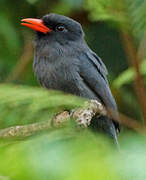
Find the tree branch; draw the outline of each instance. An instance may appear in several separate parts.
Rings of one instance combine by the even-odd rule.
[[[122,32],[121,34],[124,48],[128,58],[129,65],[133,67],[135,69],[136,75],[135,79],[134,80],[134,85],[135,91],[137,95],[142,112],[144,120],[144,124],[146,127],[146,103],[145,98],[146,100],[145,90],[144,81],[142,76],[140,72],[140,68],[139,67],[143,59],[142,60],[143,53],[141,51],[137,52],[135,45],[131,36],[129,33]]]
[[[110,111],[110,115],[112,112],[112,117],[114,121],[119,121],[119,120],[115,119],[117,118],[117,112],[116,112],[112,110],[106,110],[106,109],[102,104],[95,100],[91,100],[87,102],[86,101],[83,107],[73,110],[72,114],[67,111],[62,112],[58,114],[54,117],[53,118],[46,121],[40,122],[35,123],[26,125],[15,126],[7,128],[0,130],[0,138],[5,138],[20,137],[18,138],[30,136],[38,132],[45,131],[43,130],[48,130],[55,127],[59,127],[63,125],[67,122],[72,118],[74,118],[77,124],[78,125],[84,127],[84,128],[90,125],[91,121],[92,118],[96,115],[102,115],[111,116],[107,113]],[[136,121],[125,116],[125,115],[120,114],[120,123],[123,124],[129,128],[130,128],[141,134],[145,134],[145,128],[143,128],[141,124],[140,124]]]
[[[72,111],[74,112],[70,114],[69,112],[65,111],[56,115],[55,117],[46,121],[36,123],[25,125],[16,126],[7,128],[0,130],[0,138],[19,137],[25,137],[30,136],[37,132],[50,129],[54,127],[57,127],[61,125],[65,122],[69,120],[71,119],[69,118],[73,118],[76,120],[77,124],[83,127],[87,127],[90,123],[93,116],[95,116],[95,114],[99,114],[104,115],[106,114],[106,111],[102,104],[96,101],[96,100],[92,100],[88,102],[85,102],[84,106],[75,110]]]

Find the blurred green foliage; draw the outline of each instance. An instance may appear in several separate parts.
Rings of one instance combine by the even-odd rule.
[[[55,114],[64,110],[70,110],[75,108],[76,107],[80,107],[84,101],[82,99],[75,96],[70,95],[66,95],[60,92],[56,91],[50,91],[44,90],[44,89],[21,86],[7,85],[0,85],[0,129],[3,128],[16,125],[22,125],[32,123],[34,122],[46,120],[50,118]]]
[[[74,130],[69,128],[65,129],[51,131],[31,137],[31,138],[23,140],[8,140],[4,142],[0,139],[0,179],[23,180],[29,179],[36,180],[69,180],[67,179],[76,180],[95,180],[99,179],[106,180],[142,180],[146,178],[145,165],[146,158],[145,155],[146,148],[145,139],[134,135],[130,135],[126,134],[121,141],[121,145],[122,147],[121,152],[118,152],[114,149],[112,144],[108,142],[108,140],[103,137],[99,135],[94,135],[86,130],[78,132]]]
[[[86,34],[86,39],[89,45],[102,59],[106,65],[109,72],[108,78],[110,83],[111,88],[118,104],[120,111],[129,116],[140,121],[142,121],[141,110],[133,88],[133,84],[135,73],[132,67],[127,64],[127,56],[124,50],[124,45],[122,39],[121,32],[127,31],[132,37],[137,49],[143,49],[143,59],[145,56],[145,35],[146,23],[145,19],[146,15],[146,4],[145,0],[74,0],[43,0],[25,0],[21,1],[15,0],[0,0],[0,7],[0,83],[0,129],[16,125],[22,125],[50,119],[56,113],[67,109],[69,110],[81,106],[84,100],[76,97],[59,92],[45,90],[40,88],[33,73],[32,66],[33,54],[27,51],[34,51],[29,47],[33,39],[33,32],[25,28],[20,26],[20,19],[30,17],[40,17],[47,13],[53,12],[58,13],[72,17],[83,23],[83,28]],[[35,135],[31,137],[22,139],[0,139],[0,180],[12,179],[19,180],[27,179],[72,180],[100,179],[105,180],[141,180],[146,179],[145,166],[145,150],[146,148],[145,137],[135,134],[122,134],[120,138],[121,152],[117,152],[113,146],[113,142],[98,134],[92,134],[92,132],[85,130],[80,131],[70,125],[69,127],[53,130]],[[141,70],[144,80],[146,79],[146,64],[144,60],[141,65]]]
[[[146,29],[146,22],[144,17],[146,16],[146,10],[145,12],[146,6],[146,1],[142,0],[134,0],[136,1],[130,0],[118,0],[120,1],[112,0],[97,0],[89,1],[91,0],[86,0],[85,7],[90,13],[89,16],[91,20],[98,21],[110,21],[116,22],[118,28],[125,28],[132,31],[135,36],[136,37],[140,39],[143,38],[145,29]]]
[[[146,148],[145,137],[139,136],[135,134],[126,134],[119,139],[121,146],[121,152],[117,151],[111,140],[98,134],[94,134],[87,129],[83,130],[75,128],[70,123],[69,125],[55,130],[51,129],[47,131],[39,133],[28,138],[8,138],[0,139],[0,180],[11,179],[11,180],[28,179],[37,180],[47,179],[56,180],[60,179],[65,180],[71,179],[76,180],[76,179],[85,180],[91,179],[114,180],[122,180],[124,179],[129,180],[146,179],[145,164],[145,152]],[[4,128],[14,125],[21,125],[44,120],[51,118],[57,112],[67,109],[71,109],[82,106],[84,100],[70,95],[66,95],[60,92],[50,91],[49,92],[43,89],[28,87],[27,86],[1,85],[0,88],[0,127]]]
[[[134,81],[134,79],[136,74],[134,69],[132,68],[130,68],[124,71],[114,80],[113,85],[114,87],[119,88],[125,84],[130,83],[133,81]],[[145,76],[146,74],[146,61],[144,60],[140,66],[140,70],[141,74]]]

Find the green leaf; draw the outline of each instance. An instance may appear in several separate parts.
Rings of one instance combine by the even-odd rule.
[[[125,22],[126,20],[125,16],[124,7],[123,3],[121,1],[111,0],[97,0],[89,1],[91,0],[86,0],[85,3],[84,8],[90,12],[89,17],[92,18],[90,19],[95,21],[99,20],[103,21],[110,20],[118,22]]]
[[[67,110],[73,109],[76,107],[80,107],[82,104],[84,100],[81,98],[74,96],[55,91],[51,91],[45,90],[41,88],[37,88],[24,86],[4,85],[0,85],[0,116],[1,114],[0,121],[0,128],[8,127],[10,126],[17,125],[21,125],[34,122],[41,121],[51,118],[55,113],[62,111],[65,109],[69,109]]]
[[[136,37],[140,40],[144,35],[144,32],[146,28],[146,23],[145,19],[146,15],[146,1],[142,0],[96,0],[85,0],[84,8],[88,11],[89,11],[89,18],[94,21],[112,21],[117,23],[119,29],[128,30],[132,31],[135,36]]]
[[[144,37],[144,33],[146,33],[145,31],[146,29],[146,19],[145,21],[146,13],[146,1],[144,0],[125,0],[126,4],[128,17],[132,27],[131,28],[133,33],[136,38],[138,38],[138,40],[140,40]]]
[[[24,180],[29,179],[40,180],[44,179],[55,180],[113,180],[142,180],[146,179],[146,175],[145,166],[146,158],[145,154],[146,146],[145,137],[140,137],[134,134],[131,136],[125,133],[125,136],[121,140],[121,152],[116,151],[112,143],[110,143],[110,140],[105,138],[98,134],[94,135],[88,131],[74,131],[70,129],[63,129],[51,131],[29,138],[17,141],[11,141],[5,139],[5,143],[0,139],[0,177],[6,177],[12,180]]]
[[[134,80],[136,74],[133,68],[130,68],[128,69],[123,72],[114,80],[112,85],[114,86],[112,87],[119,88],[125,84],[130,83]],[[142,75],[146,75],[146,60],[143,60],[143,61],[140,67],[140,71]]]

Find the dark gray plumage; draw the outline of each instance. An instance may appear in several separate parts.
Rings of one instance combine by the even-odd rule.
[[[80,24],[77,22],[67,17],[55,14],[47,14],[42,19],[44,24],[52,30],[52,31],[45,34],[37,32],[35,40],[34,70],[38,80],[43,87],[50,89],[54,89],[63,91],[67,93],[71,93],[75,95],[80,96],[91,99],[96,99],[106,106],[116,111],[117,111],[117,107],[114,99],[111,93],[106,76],[107,74],[107,70],[105,66],[99,57],[93,52],[90,49],[87,45],[84,39],[84,33]],[[119,124],[114,122],[107,117],[103,117],[97,118],[93,121],[94,128],[101,130],[112,136],[116,141],[117,137],[117,131],[119,128]],[[59,30],[57,26],[61,26],[62,29]]]

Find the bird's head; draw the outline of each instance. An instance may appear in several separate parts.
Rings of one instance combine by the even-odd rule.
[[[22,19],[22,23],[20,23],[24,26],[26,26],[36,31],[37,36],[37,40],[41,40],[42,39],[47,40],[48,43],[52,43],[52,41],[62,44],[67,44],[67,42],[76,41],[83,39],[84,34],[81,26],[80,23],[79,23],[72,19],[68,17],[56,14],[51,13],[44,16],[40,19],[26,18],[28,19]]]

